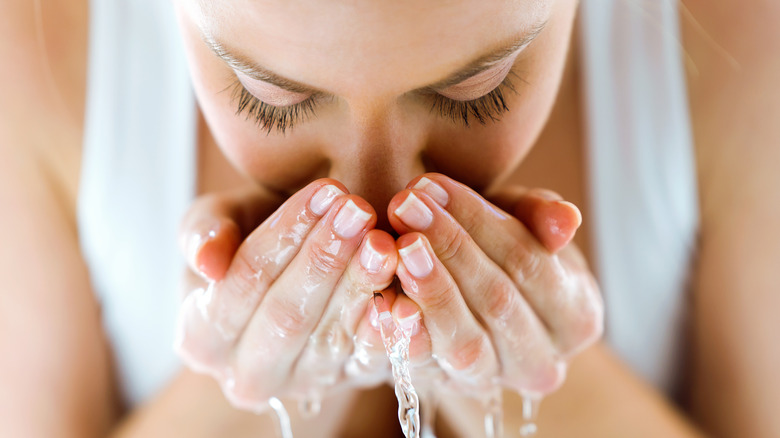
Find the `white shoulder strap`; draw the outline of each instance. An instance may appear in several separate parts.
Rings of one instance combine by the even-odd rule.
[[[176,366],[171,350],[178,299],[178,279],[184,265],[175,242],[178,223],[194,193],[195,155],[195,103],[171,2],[158,0],[91,0],[90,5],[89,59],[84,143],[78,205],[78,227],[82,251],[89,268],[93,287],[101,303],[105,325],[113,345],[123,385],[132,404],[164,381]]]

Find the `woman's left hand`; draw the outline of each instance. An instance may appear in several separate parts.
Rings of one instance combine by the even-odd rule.
[[[440,174],[427,174],[415,179],[391,201],[387,211],[391,224],[401,235],[397,242],[400,258],[397,274],[405,294],[391,294],[392,314],[397,323],[414,333],[411,350],[413,362],[424,368],[436,367],[461,390],[471,388],[478,391],[497,382],[505,387],[528,394],[544,395],[553,391],[564,381],[567,359],[600,338],[603,328],[603,305],[598,287],[581,253],[572,245],[567,245],[582,220],[577,208],[548,191],[514,190],[496,198],[496,202],[513,212],[508,214],[466,186]]]

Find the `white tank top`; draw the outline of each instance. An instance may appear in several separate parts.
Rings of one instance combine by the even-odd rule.
[[[144,401],[165,385],[180,365],[172,349],[179,296],[178,281],[185,264],[175,245],[178,222],[194,196],[196,166],[195,103],[171,2],[155,0],[91,0],[88,81],[84,148],[78,204],[78,224],[82,251],[90,271],[92,284],[103,311],[104,326],[112,346],[125,400],[132,405]],[[679,368],[679,352],[691,256],[695,248],[698,217],[695,171],[675,1],[634,2],[621,0],[584,0],[580,8],[588,127],[588,160],[593,217],[586,218],[595,236],[596,269],[607,304],[607,339],[617,352],[641,375],[664,391],[672,391]]]

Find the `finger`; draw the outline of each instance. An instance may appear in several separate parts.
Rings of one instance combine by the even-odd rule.
[[[438,363],[447,374],[457,379],[478,386],[484,385],[497,375],[498,367],[496,356],[487,334],[475,318],[464,301],[458,286],[434,253],[426,237],[419,233],[411,233],[402,236],[396,241],[400,257],[397,274],[405,293],[421,308],[424,323],[431,339],[432,350]]]
[[[355,334],[353,351],[345,365],[345,373],[348,378],[359,384],[367,386],[384,382],[390,374],[390,365],[378,327],[379,321],[378,314],[372,300],[363,316],[360,320]],[[388,290],[382,291],[381,305],[383,310],[390,310],[396,295]]]
[[[214,328],[203,316],[195,303],[208,293],[209,284],[203,278],[187,268],[183,270],[180,286],[180,293],[182,300],[181,309],[178,316],[177,329],[174,345],[174,349],[183,362],[195,372],[211,375],[219,380],[223,377],[222,372],[227,363],[227,353],[229,348],[219,336],[214,336]]]
[[[405,190],[390,202],[391,208],[395,207],[390,222],[402,221],[407,225],[420,229],[428,239],[436,257],[451,276],[469,308],[489,331],[498,353],[503,375],[507,376],[512,387],[539,392],[549,392],[558,386],[562,379],[558,354],[544,325],[523,297],[511,278],[479,248],[469,234],[444,210],[428,196],[422,193],[415,194]],[[435,344],[437,337],[432,334]],[[430,325],[426,317],[426,327]]]
[[[411,299],[403,294],[398,294],[392,305],[392,314],[395,324],[402,330],[412,335],[409,350],[409,357],[411,366],[420,368],[428,365],[433,361],[432,354],[431,339],[429,334],[422,321],[422,312],[419,306]]]
[[[187,232],[191,237],[187,240],[186,259],[190,268],[208,280],[215,281],[222,279],[225,275],[232,259],[240,244],[241,238],[238,225],[229,218],[214,218],[212,222],[201,222],[194,225],[194,229]]]
[[[397,263],[397,254],[394,238],[384,231],[374,229],[367,233],[338,283],[328,304],[327,308],[296,365],[296,381],[309,382],[310,386],[331,386],[340,378],[344,362],[352,354],[353,340],[359,323],[371,302],[375,292],[387,288],[393,280]]]
[[[225,275],[231,260],[242,239],[281,204],[279,197],[256,186],[252,186],[203,196],[194,201],[181,221],[179,229],[179,245],[191,269],[208,279],[219,280]]]
[[[551,253],[556,253],[571,241],[582,223],[582,216],[580,210],[573,204],[565,200],[558,194],[550,190],[536,188],[530,189],[514,186],[491,197],[491,201],[504,210],[512,214],[524,224]],[[423,186],[427,183],[421,179],[415,183]]]
[[[180,338],[179,351],[188,357],[191,365],[197,362],[198,367],[217,367],[221,364],[209,362],[231,347],[248,322],[267,289],[297,253],[311,230],[342,192],[343,186],[333,180],[323,179],[314,182],[291,197],[243,242],[235,256],[224,279],[211,283],[208,288],[197,289],[198,293],[184,300],[180,310]],[[209,353],[205,346],[219,348]],[[195,337],[195,327],[200,328]]]
[[[389,221],[399,233],[414,230],[422,231],[430,238],[436,253],[456,276],[468,271],[471,261],[457,259],[470,256],[476,261],[475,251],[458,252],[461,245],[472,246],[471,242],[509,277],[553,336],[553,340],[563,355],[568,355],[599,338],[603,323],[603,307],[598,289],[590,274],[582,265],[582,258],[569,251],[559,256],[550,254],[519,220],[505,213],[467,187],[440,174],[426,174],[430,181],[422,190],[403,191],[392,200],[388,208]],[[427,194],[432,188],[446,192],[448,198],[445,210]],[[401,220],[399,213],[425,218]],[[407,202],[409,192],[417,193],[416,197]]]
[[[236,381],[241,381],[246,395],[259,394],[263,397],[273,393],[273,388],[286,382],[290,371],[322,315],[337,285],[366,232],[376,224],[376,215],[373,209],[365,200],[353,195],[346,195],[337,200],[326,216],[316,226],[304,243],[300,251],[269,289],[249,323],[236,349]]]

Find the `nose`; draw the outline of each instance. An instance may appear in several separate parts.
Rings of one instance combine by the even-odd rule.
[[[387,206],[394,195],[405,188],[410,180],[426,171],[423,159],[425,151],[425,136],[423,130],[414,123],[406,123],[385,113],[363,123],[355,124],[348,136],[352,141],[333,146],[329,155],[331,162],[329,176],[343,183],[351,193],[361,196],[373,206],[378,216],[377,228],[391,231],[387,217]]]

